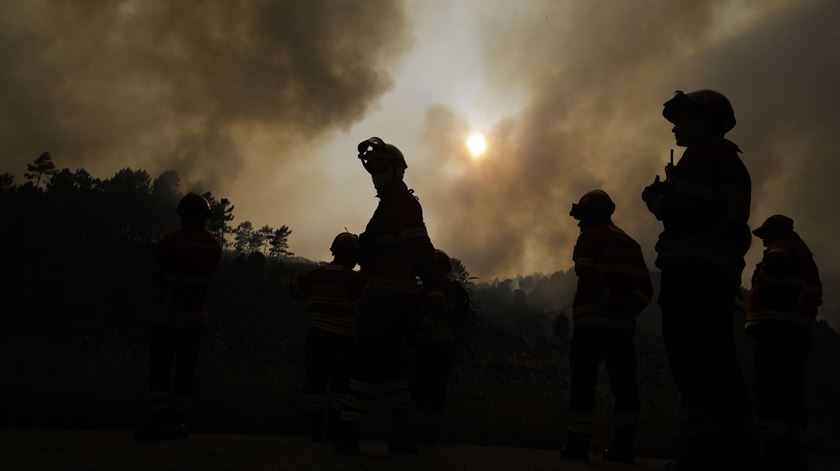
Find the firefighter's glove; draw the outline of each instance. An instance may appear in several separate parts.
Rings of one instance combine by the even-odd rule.
[[[650,212],[653,213],[657,220],[662,220],[662,206],[664,198],[669,189],[670,184],[667,182],[660,181],[658,174],[653,182],[653,183],[645,188],[642,193],[642,198],[645,202]]]

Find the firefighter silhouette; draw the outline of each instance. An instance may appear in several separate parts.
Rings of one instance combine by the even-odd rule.
[[[306,408],[309,416],[312,441],[322,441],[325,436],[325,410],[328,410],[326,436],[334,440],[337,430],[341,406],[346,399],[355,335],[355,307],[364,286],[363,275],[353,270],[357,263],[358,239],[356,235],[345,232],[336,236],[330,249],[335,259],[329,264],[318,268],[294,280],[289,287],[292,297],[305,302],[310,316],[310,326],[306,342]]]
[[[418,412],[419,441],[424,444],[436,444],[439,439],[440,425],[445,405],[449,378],[456,351],[456,335],[469,307],[468,293],[458,281],[451,279],[452,268],[449,256],[441,250],[435,250],[434,269],[434,286],[424,286],[421,295],[419,326],[414,343],[411,388]]]
[[[222,246],[205,228],[206,221],[212,214],[209,204],[200,194],[188,193],[180,202],[176,211],[182,221],[182,229],[161,239],[154,250],[154,259],[161,288],[161,300],[151,319],[149,352],[150,356],[149,394],[145,425],[136,434],[136,439],[162,439],[186,437],[188,433],[188,416],[194,390],[195,371],[203,331],[207,321],[206,303],[210,284],[221,259]]]
[[[578,220],[581,231],[573,255],[578,282],[573,304],[574,329],[570,345],[571,392],[569,401],[568,442],[561,452],[563,457],[583,461],[588,460],[593,413],[599,366],[603,359],[608,371],[611,387],[615,397],[614,436],[612,445],[603,452],[603,460],[626,463],[634,463],[634,438],[638,430],[639,396],[636,380],[637,362],[634,342],[635,318],[651,302],[652,290],[650,276],[639,245],[610,221],[616,205],[603,190],[594,190],[583,195],[578,203],[572,206],[571,216]]]
[[[349,391],[342,411],[339,437],[334,446],[334,453],[356,456],[359,452],[359,428],[369,415],[377,397],[381,396],[391,411],[394,429],[389,451],[393,453],[416,453],[417,448],[411,425],[414,406],[408,385],[409,367],[405,353],[407,346],[406,340],[416,317],[419,292],[417,279],[418,275],[429,281],[434,258],[434,250],[426,230],[419,201],[402,181],[407,164],[399,148],[372,137],[358,145],[359,158],[370,174],[380,202],[359,241],[360,267],[368,281],[360,302],[357,324],[357,339]]]
[[[763,444],[761,456],[764,468],[774,470],[807,470],[806,450],[805,362],[811,339],[811,329],[819,307],[822,303],[822,288],[817,267],[810,250],[793,228],[793,220],[783,215],[770,216],[753,234],[762,240],[765,248],[762,260],[756,267],[752,277],[752,286],[747,304],[746,331],[755,341],[755,389],[757,425]]]
[[[658,175],[641,195],[649,209],[664,226],[656,245],[657,257],[656,264],[661,270],[661,288],[659,300],[662,310],[662,329],[671,369],[681,395],[681,448],[675,466],[706,466],[726,460],[736,466],[749,466],[754,451],[750,405],[740,367],[737,361],[734,340],[733,315],[735,299],[739,292],[745,254],[752,242],[747,222],[750,208],[751,184],[749,175],[739,156],[739,147],[724,137],[736,124],[734,112],[728,99],[716,91],[701,90],[689,93],[676,92],[675,96],[664,104],[663,116],[672,123],[677,145],[687,147],[678,164],[666,166],[666,180],[661,182]]]

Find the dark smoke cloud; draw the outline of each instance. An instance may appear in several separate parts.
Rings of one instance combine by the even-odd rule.
[[[60,166],[84,166],[104,173],[130,164],[156,170],[174,168],[185,174],[188,180],[206,182],[223,192],[245,162],[251,133],[271,134],[273,142],[299,150],[306,141],[334,128],[346,128],[364,116],[370,105],[392,84],[386,65],[407,46],[403,8],[396,0],[346,1],[236,1],[94,0],[82,2],[11,0],[0,3],[0,153],[4,171],[18,171],[43,150],[51,151]],[[272,157],[286,159],[293,151],[280,147]],[[247,165],[269,165],[248,160]]]
[[[829,216],[834,210],[831,203],[840,199],[837,183],[840,171],[835,142],[840,121],[837,111],[840,106],[840,45],[840,31],[836,27],[840,14],[840,2],[810,2],[780,11],[749,32],[733,38],[698,56],[696,64],[686,75],[696,82],[715,83],[735,97],[739,121],[737,136],[754,181],[753,222],[758,223],[773,213],[786,213],[796,220],[796,225],[830,272],[840,272],[840,252],[834,242],[834,236],[840,228],[840,221]]]
[[[653,244],[660,227],[640,202],[640,192],[666,164],[669,148],[675,148],[669,125],[660,115],[662,103],[677,89],[715,88],[729,95],[740,122],[730,137],[744,149],[743,159],[751,171],[754,185],[752,226],[777,211],[791,215],[811,246],[828,281],[840,274],[840,254],[833,241],[840,226],[831,203],[839,199],[840,160],[834,158],[840,78],[840,34],[835,26],[840,16],[840,2],[810,1],[790,5],[765,2],[676,2],[654,0],[646,2],[613,2],[608,8],[597,2],[572,2],[559,7],[553,2],[530,4],[527,14],[484,15],[485,47],[496,87],[523,87],[531,98],[525,109],[490,131],[487,156],[476,165],[452,176],[441,170],[431,176],[438,185],[426,212],[442,214],[435,230],[438,244],[461,256],[469,268],[483,276],[567,269],[578,228],[568,216],[569,205],[588,189],[603,188],[613,196],[618,206],[616,222],[642,243],[652,266]],[[427,137],[439,162],[429,170],[447,168],[441,162],[466,161],[466,155],[459,155],[467,122],[453,111],[440,107],[428,112]],[[826,313],[839,303],[828,284]],[[760,242],[755,242],[750,257],[753,262],[760,253]]]
[[[840,251],[835,240],[840,227],[835,201],[840,201],[840,167],[836,143],[840,122],[837,112],[840,107],[840,31],[836,26],[840,18],[840,2],[810,1],[778,12],[753,30],[703,54],[694,73],[698,80],[718,83],[738,98],[740,126],[738,137],[754,180],[753,224],[757,225],[770,215],[781,213],[794,217],[796,228],[813,250],[823,278],[825,303],[820,315],[840,325],[840,296],[836,289],[840,280]]]

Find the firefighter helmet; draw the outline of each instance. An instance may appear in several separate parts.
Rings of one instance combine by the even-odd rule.
[[[439,249],[435,249],[433,267],[434,272],[438,274],[448,274],[452,272],[451,260],[449,256],[443,251]]]
[[[779,234],[780,233],[788,233],[793,231],[793,225],[794,221],[789,217],[782,215],[773,215],[766,219],[762,225],[753,231],[753,234],[762,239],[765,238],[773,233]]]
[[[722,93],[712,90],[705,89],[686,93],[680,90],[676,91],[674,97],[663,104],[663,115],[669,122],[674,123],[681,112],[687,111],[700,113],[711,117],[715,126],[724,134],[733,129],[736,124],[734,110],[729,100]]]
[[[358,247],[358,236],[348,232],[342,232],[336,236],[329,250],[335,255],[342,254],[354,254]]]
[[[602,190],[592,190],[581,197],[578,203],[572,204],[572,208],[570,214],[574,219],[580,220],[589,217],[607,217],[612,215],[615,209],[615,205],[607,193]]]
[[[394,145],[385,143],[381,138],[376,137],[372,137],[357,144],[358,157],[362,162],[365,169],[369,171],[369,164],[378,161],[383,161],[392,163],[403,169],[407,169],[407,163],[401,151]]]
[[[183,217],[198,217],[206,219],[212,217],[213,213],[209,203],[205,197],[196,193],[190,192],[181,199],[177,207],[176,213]]]

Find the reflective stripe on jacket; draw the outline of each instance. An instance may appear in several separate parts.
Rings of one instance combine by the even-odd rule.
[[[341,335],[355,336],[355,304],[361,295],[364,285],[364,278],[362,274],[347,267],[335,264],[330,264],[316,269],[294,280],[290,285],[290,292],[293,297],[306,303],[307,311],[311,316],[310,327]]]
[[[401,181],[396,191],[389,195],[381,197],[380,202],[365,230],[360,236],[360,264],[362,272],[368,277],[369,281],[363,296],[367,299],[391,299],[407,301],[416,301],[419,294],[417,276],[428,276],[434,261],[434,249],[427,233],[420,203]]]

